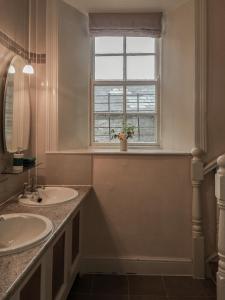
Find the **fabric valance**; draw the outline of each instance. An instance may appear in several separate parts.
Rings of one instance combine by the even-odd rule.
[[[156,12],[152,13],[89,13],[89,30],[91,35],[98,36],[116,36],[120,35],[133,36],[143,36],[160,37],[162,29],[162,12]]]

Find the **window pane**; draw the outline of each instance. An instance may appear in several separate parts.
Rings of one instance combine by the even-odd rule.
[[[131,143],[136,143],[140,142],[145,143],[152,143],[156,142],[157,138],[157,126],[156,117],[152,115],[128,115],[127,118],[127,124],[135,127],[135,133],[133,138],[128,140]]]
[[[126,49],[127,53],[155,53],[155,40],[154,38],[146,37],[127,37],[126,42]]]
[[[122,112],[123,110],[123,88],[119,86],[95,86],[94,93],[94,111],[97,112]]]
[[[123,53],[123,37],[96,37],[95,40],[95,53],[98,54],[110,54],[114,53],[118,54],[119,53]]]
[[[148,56],[127,56],[127,79],[130,80],[151,80],[155,79],[155,57],[154,55]]]
[[[156,89],[155,85],[147,85],[145,86],[127,86],[126,91],[126,97],[127,101],[126,106],[127,112],[155,112],[156,96]]]
[[[95,57],[95,80],[122,80],[123,78],[123,57],[121,56],[101,56],[99,57]]]
[[[107,115],[101,114],[103,115],[98,114],[96,115],[95,116],[95,137],[94,141],[97,142],[105,143],[114,142],[118,142],[118,140],[112,140],[111,137],[111,130],[113,129],[116,131],[114,132],[119,132],[121,130],[123,122],[123,116],[121,115]]]

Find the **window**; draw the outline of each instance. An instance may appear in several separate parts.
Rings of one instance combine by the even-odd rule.
[[[132,144],[152,145],[158,143],[159,107],[158,93],[159,87],[159,54],[158,39],[149,37],[116,37],[94,37],[93,54],[92,87],[92,144],[110,144],[118,142],[111,139],[111,130],[120,131],[124,123],[135,127],[135,134],[133,139],[127,140]]]

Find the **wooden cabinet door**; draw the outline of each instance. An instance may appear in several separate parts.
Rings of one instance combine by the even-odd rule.
[[[55,244],[53,248],[53,256],[52,275],[52,299],[54,300],[56,297],[62,286],[64,282],[64,277],[65,257],[65,233],[63,233],[63,234],[58,240]]]
[[[40,265],[29,279],[25,285],[21,290],[20,295],[20,300],[41,300],[41,265]]]

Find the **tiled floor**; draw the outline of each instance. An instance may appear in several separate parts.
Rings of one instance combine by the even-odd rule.
[[[209,280],[195,280],[190,277],[177,277],[147,276],[142,276],[130,275],[126,276],[108,275],[86,275],[76,280],[72,288],[69,296],[67,300],[169,300],[216,300],[216,289],[213,283]]]

